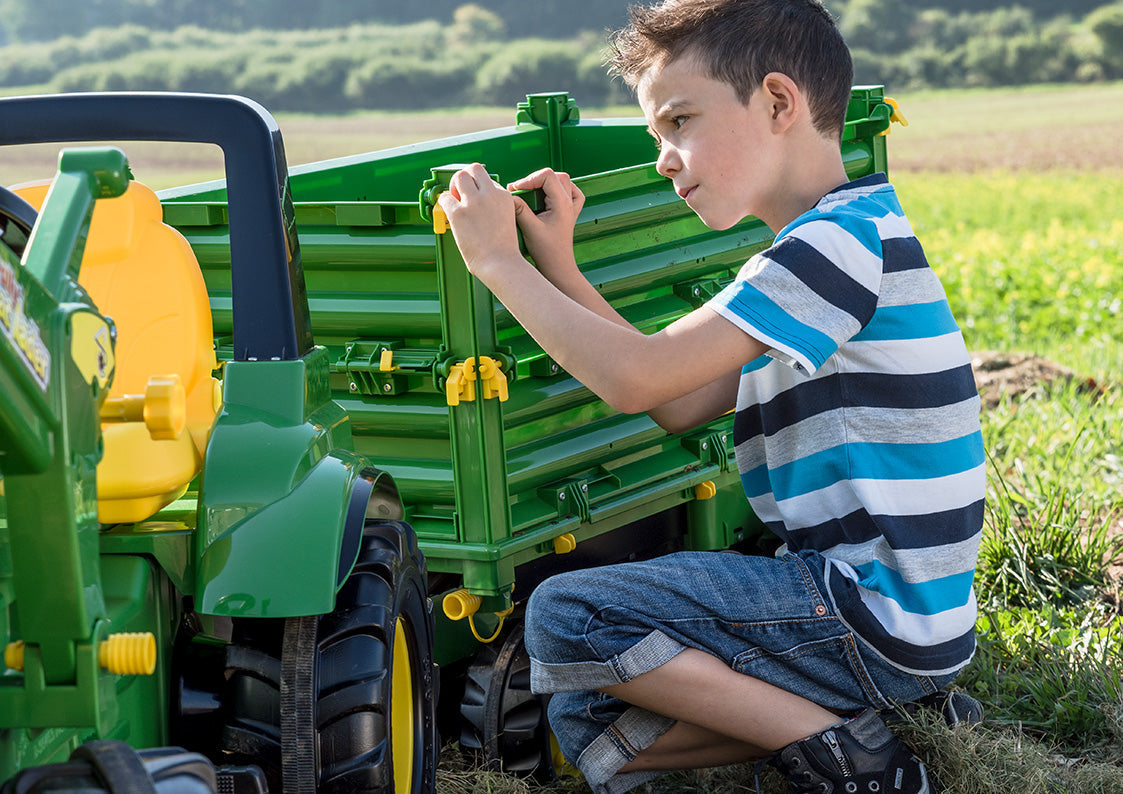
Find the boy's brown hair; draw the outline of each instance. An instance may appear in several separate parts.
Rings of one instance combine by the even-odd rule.
[[[710,77],[733,86],[741,102],[747,102],[769,72],[780,72],[791,78],[805,94],[815,128],[824,135],[841,136],[853,78],[852,58],[830,13],[816,0],[666,0],[654,6],[633,6],[629,9],[631,24],[611,35],[609,66],[633,89],[647,70],[685,56],[694,57]]]

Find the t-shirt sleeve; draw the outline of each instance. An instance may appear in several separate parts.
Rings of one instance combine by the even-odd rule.
[[[707,303],[710,308],[771,348],[769,355],[807,374],[813,373],[843,344],[868,324],[877,305],[882,272],[882,245],[876,226],[871,222],[861,223],[848,219],[819,217],[783,231],[773,246],[751,258],[740,270],[735,280]]]

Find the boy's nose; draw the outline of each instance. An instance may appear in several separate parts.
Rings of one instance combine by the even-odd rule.
[[[681,161],[673,147],[668,145],[664,142],[660,150],[656,165],[658,173],[665,177],[671,177],[681,169]]]

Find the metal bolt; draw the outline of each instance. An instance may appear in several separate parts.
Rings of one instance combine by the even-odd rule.
[[[566,496],[565,492],[559,492],[558,495],[558,501],[560,502],[565,501],[566,497]]]
[[[701,293],[701,291],[700,287],[696,286],[694,287],[693,288],[692,293],[694,297],[700,297]]]
[[[588,490],[588,485],[585,483],[580,483],[580,488],[582,492],[587,492]]]
[[[357,383],[353,382],[351,382],[349,386],[351,392],[356,392],[358,391],[358,387]]]
[[[708,442],[704,441],[701,444],[701,449],[704,451],[708,449]]]
[[[552,362],[551,361],[550,370],[551,374],[555,374],[559,371],[559,367],[556,363]]]
[[[393,389],[393,387],[391,383],[385,383],[383,386],[383,391],[387,393],[390,393]]]

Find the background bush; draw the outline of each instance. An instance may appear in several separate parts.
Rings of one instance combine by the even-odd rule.
[[[96,4],[65,0],[0,0],[0,55],[0,89],[62,91],[162,89],[243,93],[276,110],[328,112],[384,108],[405,109],[477,103],[510,105],[532,92],[567,90],[585,107],[629,101],[630,93],[603,68],[604,31],[594,27],[597,19],[623,20],[623,5],[616,0],[600,0],[598,14],[585,14],[586,0],[514,4],[501,0],[478,0],[472,3],[433,2],[406,9],[403,4],[333,0],[290,7],[286,0],[266,4],[245,0],[205,0],[176,10],[141,0],[100,0]],[[946,87],[978,87],[1123,78],[1123,2],[1104,4],[1072,0],[1059,10],[1034,2],[1007,7],[977,0],[928,0],[925,8],[904,0],[826,0],[853,51],[856,83],[884,84],[891,91]],[[96,5],[98,21],[107,23],[124,13],[151,24],[75,29]],[[557,38],[521,38],[531,12],[538,17],[534,30],[555,32]],[[318,9],[315,21],[308,18],[310,8]]]

